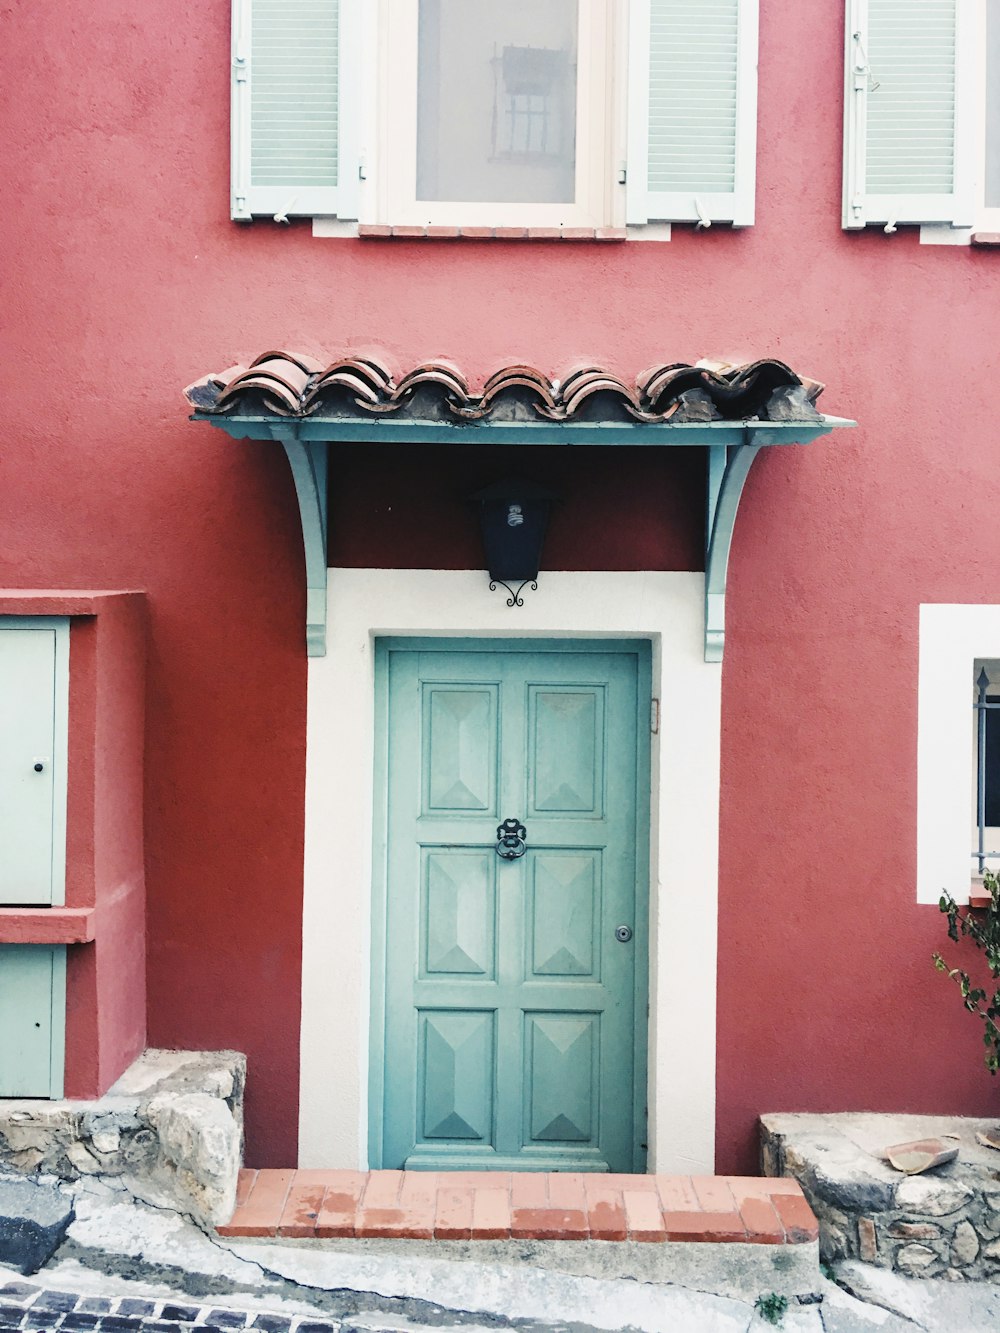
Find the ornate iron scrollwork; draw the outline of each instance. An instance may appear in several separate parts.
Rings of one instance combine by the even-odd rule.
[[[497,827],[497,840],[496,853],[502,859],[510,860],[519,858],[525,854],[526,848],[526,827],[518,820],[510,817]]]

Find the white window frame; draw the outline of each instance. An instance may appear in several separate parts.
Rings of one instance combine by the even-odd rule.
[[[977,825],[975,806],[975,741],[972,681],[976,660],[1000,660],[1000,605],[926,604],[920,606],[919,641],[917,761],[917,902],[936,905],[944,891],[961,903],[967,902],[978,865],[973,855]]]
[[[512,226],[522,228],[574,227],[599,228],[614,225],[614,213],[625,204],[616,198],[613,150],[616,53],[624,38],[618,34],[621,0],[577,0],[579,17],[578,44],[575,201],[555,204],[426,201],[416,199],[418,0],[380,0],[381,38],[379,45],[378,86],[380,90],[377,189],[374,221],[393,226]]]

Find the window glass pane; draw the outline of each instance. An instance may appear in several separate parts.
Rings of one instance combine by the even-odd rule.
[[[1000,207],[1000,0],[988,0],[987,13],[986,148],[985,202],[987,207]]]
[[[578,0],[420,0],[418,53],[417,198],[427,201],[561,203],[575,199],[575,162]]]

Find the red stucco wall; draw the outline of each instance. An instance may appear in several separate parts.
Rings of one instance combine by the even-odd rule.
[[[840,225],[843,6],[820,0],[762,5],[757,227],[746,232],[677,230],[670,245],[313,241],[308,224],[235,226],[228,221],[228,0],[133,6],[114,0],[39,8],[13,0],[0,49],[8,105],[0,154],[9,200],[4,225],[5,424],[0,495],[0,584],[139,587],[150,594],[145,763],[150,1042],[244,1049],[249,1054],[248,1159],[286,1165],[295,1153],[305,687],[302,558],[290,478],[278,451],[187,423],[179,389],[200,374],[281,345],[321,354],[381,345],[403,369],[433,354],[459,358],[472,378],[522,358],[556,374],[585,358],[630,376],[657,360],[776,355],[831,385],[823,407],[862,422],[858,431],[761,459],[750,477],[733,549],[724,686],[719,1046],[720,1168],[750,1167],[753,1119],[760,1110],[864,1107],[980,1111],[995,1108],[997,1089],[978,1066],[977,1031],[928,960],[943,931],[935,909],[914,906],[916,606],[923,600],[998,600],[990,358],[999,333],[1000,252],[920,247],[914,233],[843,235]],[[355,449],[347,465],[355,517],[334,510],[333,555],[344,563],[477,563],[469,530],[442,549],[449,503],[459,532],[464,462],[449,502],[439,484],[428,529],[373,512],[405,473],[381,450],[367,467]],[[558,563],[691,566],[703,501],[687,479],[663,508],[672,535],[659,545],[651,520],[660,495],[646,459],[601,483],[629,518],[598,561],[592,534],[552,536]],[[593,477],[573,502],[594,508]],[[677,513],[679,495],[700,509],[695,518]],[[407,489],[421,484],[410,459]]]

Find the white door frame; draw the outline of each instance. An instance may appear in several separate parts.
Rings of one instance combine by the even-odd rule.
[[[716,962],[720,747],[721,665],[704,662],[704,574],[664,572],[545,572],[519,608],[508,609],[504,592],[490,593],[482,571],[335,569],[329,574],[327,656],[309,659],[305,815],[299,1165],[367,1169],[375,681],[374,640],[381,636],[646,638],[652,643],[652,686],[660,717],[652,742],[650,857],[649,1170],[712,1174],[715,1152]]]

